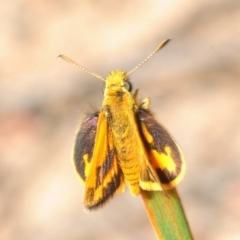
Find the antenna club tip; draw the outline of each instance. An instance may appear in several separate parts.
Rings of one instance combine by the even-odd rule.
[[[170,39],[166,39],[164,45],[166,44],[170,41],[172,40]]]
[[[167,39],[163,41],[162,41],[157,48],[157,52],[158,51],[166,45],[171,39]]]

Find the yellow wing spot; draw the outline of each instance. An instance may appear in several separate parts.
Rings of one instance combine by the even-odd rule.
[[[85,176],[88,176],[90,169],[91,162],[89,162],[89,155],[88,154],[84,154],[83,156],[83,160],[85,164],[85,169],[84,170]]]
[[[84,162],[86,165],[89,159],[89,155],[88,154],[84,154],[83,157]]]
[[[162,169],[166,168],[167,169],[171,172],[175,172],[176,168],[176,164],[172,158],[171,153],[171,148],[168,146],[166,146],[164,150],[165,150],[166,154],[164,153],[160,153],[155,150],[151,150],[150,154],[154,157],[152,157],[150,158],[154,167],[160,167]],[[158,161],[153,161],[155,159]]]
[[[148,131],[145,125],[143,124],[141,124],[142,128],[143,134],[149,144],[152,144],[153,142],[153,137],[152,136]]]
[[[140,179],[140,185],[141,189],[148,191],[162,191],[163,189],[161,186],[161,184],[155,182],[147,181],[141,181]]]

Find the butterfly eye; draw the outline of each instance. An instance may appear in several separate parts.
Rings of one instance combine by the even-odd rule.
[[[125,81],[123,85],[123,86],[127,91],[131,92],[132,88],[132,84],[130,82],[126,81]]]

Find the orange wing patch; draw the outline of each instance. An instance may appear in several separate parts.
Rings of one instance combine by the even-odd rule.
[[[75,166],[81,165],[79,171],[83,177],[85,183],[84,204],[87,209],[93,209],[101,206],[117,192],[123,192],[125,187],[122,172],[118,165],[118,164],[112,138],[111,129],[108,128],[108,123],[106,118],[104,112],[100,112],[96,126],[98,126],[92,148],[86,148],[86,152],[81,151],[81,148],[84,148],[84,143],[85,142],[81,141],[82,145],[75,145],[75,152],[82,152],[81,156],[77,157],[81,159],[81,163],[75,160]],[[80,131],[84,131],[83,126],[82,126]],[[93,149],[93,152],[90,150]]]

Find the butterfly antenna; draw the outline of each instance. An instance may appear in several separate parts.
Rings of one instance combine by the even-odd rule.
[[[68,62],[76,66],[86,72],[95,77],[104,81],[105,81],[105,79],[99,75],[94,72],[93,72],[82,66],[77,63],[68,57],[64,55],[61,55],[57,56]]]
[[[167,40],[162,41],[154,51],[144,60],[134,68],[134,69],[127,73],[127,75],[129,75],[136,71],[139,67],[145,63],[156,53],[167,44],[170,40],[171,39],[167,39]]]

